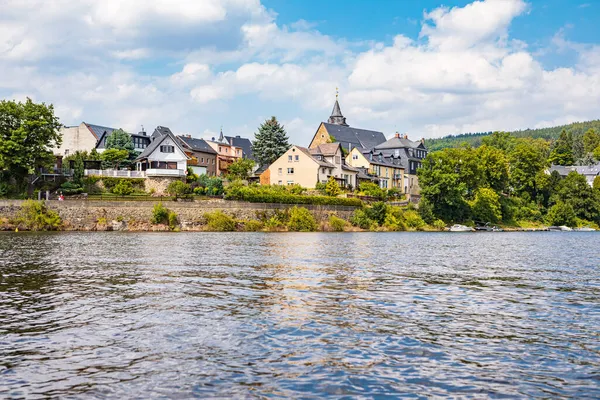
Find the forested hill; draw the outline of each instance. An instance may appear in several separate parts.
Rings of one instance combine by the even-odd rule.
[[[548,140],[554,140],[558,138],[563,129],[572,132],[574,137],[583,135],[588,129],[593,128],[600,133],[600,120],[591,120],[593,121],[577,122],[567,125],[537,129],[529,129],[511,132],[510,133],[516,137],[523,138],[523,137],[540,138]],[[464,142],[473,147],[477,147],[481,145],[482,138],[493,132],[483,132],[481,133],[471,133],[455,135],[449,135],[442,138],[434,139],[426,139],[425,144],[430,151],[440,150],[446,148],[451,148],[460,147]]]

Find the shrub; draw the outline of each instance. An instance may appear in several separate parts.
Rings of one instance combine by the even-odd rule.
[[[310,211],[305,208],[301,207],[293,207],[290,211],[290,218],[287,226],[290,231],[303,232],[308,232],[315,231],[317,227],[316,221]]]
[[[407,231],[407,226],[405,222],[405,218],[404,213],[400,207],[395,207],[387,207],[385,219],[383,225],[387,230],[394,231]]]
[[[319,191],[320,193],[325,194],[326,192],[326,183],[318,182],[317,182],[315,186],[315,190]]]
[[[366,211],[368,218],[376,222],[380,225],[383,225],[388,210],[388,206],[383,202],[376,202],[370,207],[366,208]]]
[[[329,224],[332,230],[336,232],[343,232],[348,223],[344,219],[340,218],[335,215],[331,215],[329,218]]]
[[[404,216],[406,223],[407,226],[413,229],[419,230],[423,228],[426,224],[425,223],[421,217],[416,211],[412,210],[407,210],[409,211],[404,212]]]
[[[325,192],[328,196],[335,196],[333,197],[340,195],[342,192],[338,184],[334,178],[330,177],[326,185]]]
[[[593,188],[597,190],[600,190],[600,176],[596,176],[594,179],[593,184]]]
[[[557,225],[576,226],[576,216],[572,206],[559,200],[555,205],[550,208],[547,215],[547,220],[550,225]]]
[[[294,184],[286,187],[286,189],[292,194],[297,195],[301,195],[307,190],[298,184]]]
[[[9,184],[4,182],[0,182],[0,198],[9,196],[8,195],[10,190],[10,188]]]
[[[107,219],[104,217],[99,217],[97,220],[97,224],[100,225],[107,225]]]
[[[112,192],[112,189],[121,182],[126,181],[130,183],[135,189],[140,190],[144,190],[145,178],[128,178],[106,177],[88,177],[84,180],[86,184],[92,184],[98,181],[102,181],[103,184],[106,190]]]
[[[131,182],[126,180],[122,180],[113,187],[112,192],[113,193],[115,194],[124,196],[125,195],[130,195],[134,190]]]
[[[353,225],[358,227],[362,229],[372,229],[370,228],[377,223],[371,220],[364,209],[357,209],[353,214],[350,221]]]
[[[421,217],[426,223],[430,224],[436,220],[434,213],[432,204],[426,199],[425,198],[421,198],[418,209],[419,213]]]
[[[261,231],[263,228],[263,223],[259,221],[255,220],[249,220],[243,222],[243,227],[244,231],[249,232],[254,232]]]
[[[167,186],[167,187],[166,191],[169,195],[177,197],[182,197],[187,195],[191,193],[192,191],[190,185],[187,184],[182,181],[177,180],[172,182]]]
[[[197,187],[193,189],[193,193],[196,195],[204,195],[205,193],[205,188],[201,187]]]
[[[485,188],[481,188],[476,191],[474,200],[468,203],[471,207],[473,217],[478,221],[484,223],[488,222],[495,223],[499,221],[502,217],[500,201],[500,197],[493,189]]]
[[[168,222],[169,216],[169,210],[160,203],[158,203],[154,205],[151,219],[151,223],[154,224],[162,224]]]
[[[22,205],[17,215],[16,222],[21,225],[26,229],[34,231],[38,231],[57,230],[61,225],[61,220],[59,215],[55,211],[48,209],[43,201],[26,200]]]
[[[221,178],[217,177],[212,178],[208,176],[204,174],[200,175],[197,181],[199,186],[205,188],[205,195],[221,195],[223,192],[223,183]]]
[[[177,214],[175,212],[171,211],[169,211],[168,216],[168,224],[170,228],[172,230],[176,228],[179,223]]]
[[[388,198],[392,198],[396,199],[404,196],[400,188],[390,188],[389,190],[388,188],[387,194]]]
[[[73,182],[65,182],[61,185],[60,190],[60,192],[65,195],[72,195],[79,194],[83,193],[84,189],[80,185],[76,184]]]
[[[317,196],[297,195],[289,193],[284,187],[262,186],[247,186],[233,185],[228,187],[225,195],[225,199],[230,200],[236,200],[261,203],[305,204],[326,205],[362,206],[362,202],[358,199],[353,199],[323,196]]]
[[[386,192],[376,184],[371,182],[362,182],[359,186],[359,190],[360,194],[368,196],[375,197],[381,200],[386,200]]]
[[[431,225],[436,229],[439,230],[443,230],[446,228],[446,224],[440,219],[438,219],[434,221],[433,222]]]
[[[272,216],[268,219],[267,220],[264,225],[267,230],[272,231],[276,231],[281,229],[284,225],[280,219],[275,215],[273,216]]]
[[[215,212],[207,213],[204,215],[207,220],[208,229],[212,231],[224,232],[228,232],[235,231],[236,225],[235,220],[231,217],[225,214],[221,211],[213,211]]]

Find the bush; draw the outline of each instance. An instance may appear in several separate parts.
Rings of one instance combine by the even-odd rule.
[[[410,228],[418,230],[422,229],[426,224],[425,223],[421,217],[416,211],[412,210],[407,210],[409,211],[404,212],[404,216],[406,223],[406,225]]]
[[[376,202],[370,207],[366,208],[366,211],[368,218],[376,222],[380,225],[383,225],[385,220],[388,209],[388,206],[383,202]]]
[[[371,229],[372,226],[377,224],[375,221],[371,220],[364,209],[357,209],[353,214],[350,220],[351,224],[358,227],[362,229]]]
[[[273,216],[272,216],[268,219],[267,220],[264,225],[267,230],[270,231],[276,231],[281,229],[284,225],[280,219],[275,215]]]
[[[169,210],[160,203],[158,203],[154,205],[151,219],[151,223],[154,224],[163,224],[168,222],[169,218]]]
[[[292,194],[297,195],[301,195],[307,190],[298,184],[294,184],[286,187],[286,189]]]
[[[191,193],[192,193],[191,187],[187,184],[182,181],[177,180],[172,182],[167,186],[167,187],[166,191],[169,195],[177,197],[183,197]]]
[[[476,191],[474,200],[468,203],[470,204],[474,219],[482,223],[488,223],[486,222],[494,223],[498,222],[502,217],[500,201],[500,197],[493,189],[485,188],[481,188]]]
[[[317,225],[315,220],[313,216],[310,211],[305,208],[301,207],[293,207],[290,211],[290,218],[287,226],[290,231],[303,232],[311,232],[317,230]]]
[[[336,232],[343,232],[348,223],[344,219],[340,218],[335,215],[331,215],[329,218],[329,224],[332,230]]]
[[[440,219],[436,219],[438,220],[433,221],[433,223],[431,225],[436,229],[441,231],[446,229],[446,224]]]
[[[101,180],[103,184],[107,191],[112,192],[112,189],[120,183],[124,181],[131,183],[132,187],[138,190],[144,190],[145,178],[128,178],[106,177],[88,177],[83,180],[86,185],[91,184]]]
[[[323,196],[313,196],[297,195],[289,193],[284,187],[262,186],[250,186],[232,185],[226,189],[225,200],[235,200],[262,203],[304,204],[327,205],[362,206],[362,202],[358,199],[353,199]]]
[[[0,182],[0,198],[9,196],[8,195],[10,190],[10,188],[9,184],[4,182]]]
[[[362,182],[359,186],[359,193],[366,196],[376,197],[380,200],[386,200],[386,193],[384,189],[380,188],[377,184],[370,182]]]
[[[209,195],[221,195],[223,192],[223,182],[221,178],[217,177],[211,178],[204,174],[199,177],[197,182],[199,186],[204,188],[204,194]]]
[[[387,230],[392,231],[407,231],[407,226],[405,222],[405,218],[404,213],[400,207],[396,207],[392,206],[393,207],[387,207],[385,219],[383,225]]]
[[[575,213],[572,206],[559,200],[555,205],[550,208],[547,215],[547,220],[549,224],[557,226],[564,225],[571,227],[576,226],[577,222]]]
[[[319,191],[321,194],[325,194],[326,192],[326,183],[318,182],[317,182],[315,186],[315,190]]]
[[[249,232],[254,232],[261,231],[263,228],[263,223],[259,221],[255,220],[249,220],[243,222],[243,227],[244,231]]]
[[[201,187],[197,187],[193,189],[193,193],[196,195],[204,195],[205,193],[205,188]]]
[[[60,190],[60,192],[65,195],[74,195],[83,193],[84,189],[79,185],[72,182],[65,182],[61,185]]]
[[[421,198],[418,209],[419,213],[421,217],[426,223],[430,224],[436,220],[435,214],[434,213],[432,204],[426,199],[425,198]]]
[[[57,230],[61,225],[61,220],[59,215],[55,211],[48,209],[43,201],[26,200],[22,205],[17,215],[16,222],[25,229],[37,231]]]
[[[112,193],[123,196],[132,194],[134,190],[131,182],[126,180],[122,180],[113,187],[112,192]]]
[[[204,215],[207,220],[208,229],[212,231],[223,232],[228,232],[235,231],[236,227],[235,220],[231,217],[225,214],[221,211],[213,211],[215,212],[207,213]]]
[[[332,196],[334,197],[339,195],[343,192],[342,191],[339,186],[335,179],[332,177],[330,177],[326,185],[325,192],[328,196]]]
[[[171,211],[169,211],[168,214],[168,224],[170,228],[172,230],[176,228],[179,223],[177,214],[175,212]]]

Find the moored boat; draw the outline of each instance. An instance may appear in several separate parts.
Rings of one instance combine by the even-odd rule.
[[[574,231],[581,232],[594,232],[597,230],[588,226],[585,227],[583,227],[575,228]]]
[[[450,232],[471,232],[476,231],[472,228],[464,225],[456,224],[452,226],[449,229]]]

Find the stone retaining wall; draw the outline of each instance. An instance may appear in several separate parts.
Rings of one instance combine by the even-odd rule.
[[[51,200],[46,202],[47,206],[59,214],[67,230],[138,230],[161,230],[166,228],[159,226],[153,226],[149,224],[155,202],[147,201],[111,201],[69,200],[63,201]],[[173,201],[163,202],[164,206],[177,214],[182,230],[198,230],[205,222],[204,213],[220,210],[238,220],[258,220],[268,218],[273,215],[279,210],[291,208],[295,205],[251,203],[212,199],[203,201],[187,202]],[[354,209],[354,207],[302,205],[302,207],[308,208],[319,222],[327,220],[331,214],[335,214],[344,219],[349,219]],[[15,217],[20,208],[23,200],[0,200],[0,223],[2,219],[9,220]]]

